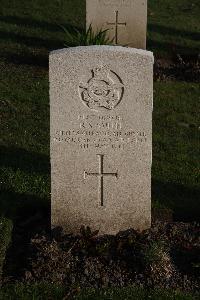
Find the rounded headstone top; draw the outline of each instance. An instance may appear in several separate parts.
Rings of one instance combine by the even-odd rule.
[[[153,52],[141,49],[126,47],[121,46],[117,46],[97,45],[93,45],[91,46],[82,46],[72,47],[55,50],[50,52],[50,56],[59,55],[70,53],[73,54],[71,53],[83,52],[81,53],[88,52],[108,52],[112,51],[112,52],[117,54],[118,53],[130,54],[134,55],[134,54],[143,56],[148,57],[152,59],[152,62],[154,62],[154,57]]]

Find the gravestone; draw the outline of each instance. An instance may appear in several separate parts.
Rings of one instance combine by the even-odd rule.
[[[142,49],[146,49],[146,39],[147,17],[147,0],[86,0],[86,23],[87,29],[91,23],[93,29],[95,32],[101,29],[108,29],[108,35],[111,40],[117,45],[128,45],[126,46]]]
[[[51,155],[52,185],[51,189],[52,201],[52,226],[62,226],[67,233],[77,233],[82,225],[90,227],[95,230],[99,230],[100,234],[114,234],[121,230],[125,230],[131,227],[140,230],[150,227],[151,219],[151,163],[152,141],[152,110],[153,88],[153,54],[147,51],[117,46],[90,46],[88,47],[77,47],[54,51],[50,55],[50,89],[51,129]]]

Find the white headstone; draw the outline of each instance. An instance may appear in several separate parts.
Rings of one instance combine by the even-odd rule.
[[[101,234],[114,234],[121,230],[125,230],[131,227],[140,230],[150,227],[151,219],[151,169],[152,135],[153,76],[153,54],[147,51],[115,46],[92,46],[88,47],[79,47],[53,51],[50,55],[51,138],[52,202],[52,226],[62,226],[67,233],[77,233],[82,225],[89,226],[93,229],[98,229]]]
[[[95,32],[101,29],[109,29],[108,34],[109,38],[117,45],[128,45],[126,46],[142,49],[146,49],[146,39],[147,17],[147,0],[86,0],[86,23],[87,29],[91,25]]]

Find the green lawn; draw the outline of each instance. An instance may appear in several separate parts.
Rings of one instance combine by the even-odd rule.
[[[199,106],[199,98],[200,92],[199,85],[194,83],[174,82],[154,83],[154,103],[153,126],[153,164],[152,173],[153,177],[152,196],[155,205],[168,207],[173,210],[177,219],[182,220],[198,220],[200,215],[200,171],[199,167],[200,153],[200,131],[197,129],[200,123]],[[182,124],[193,124],[189,128],[182,126]]]
[[[169,56],[173,55],[174,51],[180,54],[190,54],[199,53],[200,49],[200,4],[199,0],[149,0],[148,21],[148,48],[154,51],[155,54],[163,56],[163,54]]]
[[[131,287],[119,289],[110,289],[98,291],[94,289],[89,289],[85,290],[80,293],[79,294],[78,289],[74,289],[74,293],[70,294],[62,287],[60,286],[44,284],[34,285],[27,285],[20,284],[16,285],[10,285],[0,290],[0,300],[28,300],[32,299],[37,300],[54,300],[73,299],[80,300],[122,300],[120,299],[129,300],[187,300],[195,300],[199,298],[190,295],[186,295],[178,291],[150,290],[146,290],[141,288]]]
[[[50,50],[62,48],[64,41],[64,34],[60,28],[61,24],[70,29],[73,25],[83,29],[85,11],[84,0],[0,0],[0,105],[1,109],[0,164],[0,214],[14,221],[20,218],[27,218],[41,210],[48,211],[50,200],[49,128],[48,62],[48,54]],[[174,82],[156,82],[154,87],[153,144],[153,182],[152,191],[153,207],[167,207],[172,209],[177,220],[197,220],[200,216],[200,172],[199,168],[200,152],[200,132],[198,128],[200,122],[199,109],[199,84],[172,81]],[[174,52],[192,55],[198,52],[200,48],[200,4],[199,0],[149,0],[148,19],[148,49],[153,50],[158,57],[172,57]],[[183,127],[181,123],[193,124],[193,127]]]

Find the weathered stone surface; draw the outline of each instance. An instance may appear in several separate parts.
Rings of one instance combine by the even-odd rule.
[[[151,218],[151,168],[152,134],[153,67],[153,56],[151,52],[129,48],[109,46],[92,46],[65,49],[53,51],[50,55],[51,141],[52,197],[52,226],[63,226],[66,232],[77,233],[82,225],[89,226],[93,229],[99,229],[101,234],[112,234],[131,227],[140,230],[150,227]]]
[[[120,45],[127,45],[131,47],[142,49],[146,49],[146,39],[147,17],[147,0],[86,0],[86,22],[87,28],[91,24],[95,32],[96,31],[102,28],[103,29],[109,29],[109,35],[110,39],[114,39],[114,43]]]

